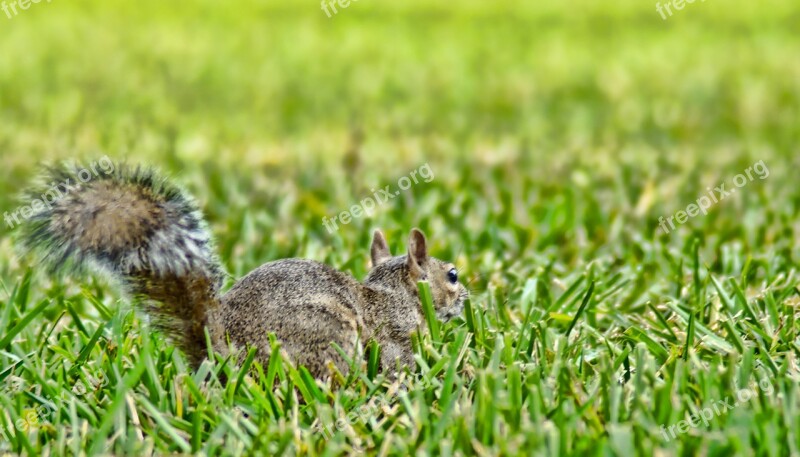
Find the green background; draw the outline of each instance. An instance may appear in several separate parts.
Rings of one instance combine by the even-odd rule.
[[[797,264],[800,79],[800,5],[791,1],[694,1],[664,21],[651,2],[394,1],[358,0],[329,19],[316,2],[255,2],[59,1],[36,3],[10,19],[0,11],[0,209],[13,214],[41,164],[69,159],[85,166],[103,156],[158,167],[196,196],[208,219],[231,282],[262,263],[284,257],[312,257],[364,278],[372,229],[384,228],[394,252],[402,252],[412,226],[426,231],[434,256],[455,261],[472,292],[471,308],[436,337],[423,336],[417,353],[425,380],[411,380],[403,396],[365,367],[345,388],[303,385],[302,374],[285,364],[274,368],[275,379],[215,361],[192,373],[181,356],[133,310],[113,282],[102,276],[49,277],[16,248],[14,230],[0,226],[0,401],[0,453],[71,453],[346,454],[357,448],[372,454],[428,454],[795,455],[800,452],[798,382]],[[337,214],[427,163],[436,176],[330,234],[321,220]],[[769,171],[668,234],[658,229],[659,217],[670,217],[761,160]],[[754,398],[668,441],[660,431],[741,390],[758,392]],[[329,437],[311,431],[316,420],[328,424],[382,397],[387,403]],[[208,372],[224,372],[241,383],[209,382]],[[37,421],[20,428],[16,423],[33,411]],[[771,394],[756,386],[763,378],[771,381]]]

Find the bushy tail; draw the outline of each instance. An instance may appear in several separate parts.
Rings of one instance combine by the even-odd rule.
[[[224,274],[214,254],[211,238],[196,204],[183,192],[149,169],[112,164],[109,160],[107,166],[91,174],[75,166],[60,166],[47,169],[43,184],[27,192],[32,202],[37,199],[44,203],[30,206],[41,209],[22,224],[22,242],[28,249],[42,253],[43,260],[52,272],[81,270],[87,267],[106,270],[119,279],[129,293],[141,299],[142,305],[155,326],[167,333],[186,354],[196,367],[203,359],[206,349],[204,328],[208,328],[214,347],[223,350],[224,330],[219,317],[220,289]]]

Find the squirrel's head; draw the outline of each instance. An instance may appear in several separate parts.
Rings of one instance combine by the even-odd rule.
[[[436,315],[441,320],[446,321],[458,315],[462,312],[465,300],[468,296],[468,290],[459,282],[458,273],[454,264],[437,259],[428,255],[427,242],[424,234],[416,228],[410,232],[407,255],[393,257],[389,250],[387,241],[380,230],[375,231],[371,248],[372,268],[365,283],[385,285],[389,282],[397,281],[401,284],[391,284],[396,287],[402,287],[411,295],[418,299],[418,292],[417,283],[424,280],[429,283]]]

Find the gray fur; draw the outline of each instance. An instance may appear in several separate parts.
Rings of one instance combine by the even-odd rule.
[[[155,325],[175,340],[195,366],[206,356],[205,329],[209,332],[215,350],[225,353],[228,340],[239,348],[257,347],[257,358],[266,365],[270,352],[268,332],[274,332],[288,356],[319,379],[330,377],[329,363],[345,374],[349,367],[330,343],[337,343],[351,358],[363,353],[363,344],[373,339],[381,344],[381,368],[392,372],[399,364],[414,367],[410,336],[413,331],[425,328],[416,282],[429,281],[438,318],[445,320],[460,314],[467,293],[462,284],[447,279],[453,265],[428,256],[426,239],[420,230],[411,230],[408,255],[392,257],[383,233],[376,230],[371,248],[372,269],[363,283],[326,265],[311,260],[286,259],[264,264],[241,279],[225,295],[220,290],[223,272],[212,250],[212,239],[193,200],[171,184],[147,170],[122,166],[74,189],[46,211],[37,214],[23,231],[23,241],[28,247],[42,251],[51,267],[97,265],[112,272],[131,294],[144,298],[143,309],[152,316]],[[51,169],[52,178],[70,176],[75,170]]]

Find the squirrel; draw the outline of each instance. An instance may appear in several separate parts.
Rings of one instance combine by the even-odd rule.
[[[392,256],[382,231],[375,230],[370,251],[372,267],[363,283],[325,264],[305,259],[284,259],[266,263],[246,275],[223,294],[224,270],[214,251],[213,240],[197,204],[186,192],[148,167],[121,165],[102,171],[86,183],[78,179],[78,169],[64,165],[48,168],[44,181],[75,183],[64,195],[34,213],[23,227],[21,240],[28,252],[37,251],[50,272],[78,272],[90,269],[108,271],[139,304],[154,326],[168,336],[196,369],[208,355],[206,330],[213,350],[226,355],[230,344],[235,348],[256,347],[256,359],[266,366],[270,355],[269,332],[273,332],[293,363],[306,367],[314,377],[323,381],[331,376],[330,362],[345,375],[350,367],[331,343],[335,343],[353,358],[371,339],[380,344],[380,364],[382,371],[395,372],[399,365],[415,368],[410,333],[423,327],[423,312],[417,286],[418,281],[429,281],[436,317],[444,322],[460,314],[468,294],[453,264],[429,256],[425,235],[418,229],[411,230],[406,255]],[[42,194],[42,189],[31,189],[30,195]]]

